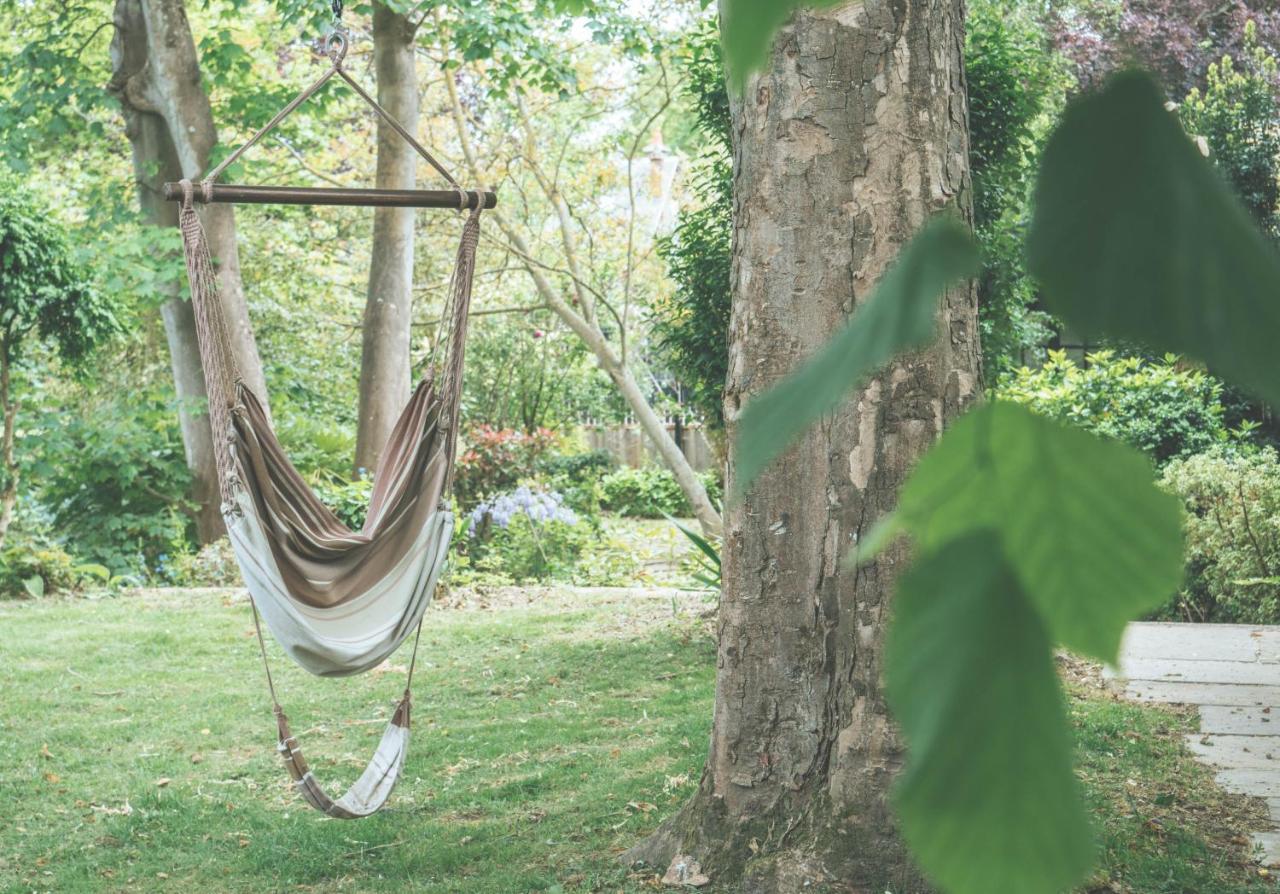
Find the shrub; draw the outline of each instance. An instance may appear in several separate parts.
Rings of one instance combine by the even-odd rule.
[[[1228,440],[1221,397],[1222,386],[1216,379],[1198,370],[1180,368],[1173,357],[1153,364],[1137,357],[1115,357],[1110,350],[1089,355],[1087,366],[1080,367],[1062,352],[1050,352],[1049,361],[1040,369],[1021,368],[1000,391],[999,398],[1018,402],[1043,415],[1124,441],[1148,453],[1159,464],[1207,450]]]
[[[539,429],[532,434],[508,429],[497,429],[483,425],[469,431],[455,469],[454,490],[463,505],[469,505],[512,488],[522,479],[533,474],[538,459],[555,444],[555,434],[548,429]]]
[[[667,468],[650,466],[638,469],[624,468],[613,472],[601,479],[602,507],[625,516],[641,518],[662,518],[668,516],[686,518],[692,516],[692,509],[674,476]],[[718,501],[720,490],[719,480],[711,473],[702,473],[700,477],[713,501]]]
[[[601,499],[600,480],[615,468],[616,463],[612,455],[604,449],[571,454],[555,454],[542,457],[537,463],[537,472],[544,478],[549,488],[563,495],[566,504],[578,512],[593,515],[599,511]]]
[[[1192,89],[1180,111],[1186,131],[1205,140],[1210,157],[1232,186],[1262,228],[1274,237],[1280,235],[1276,217],[1280,196],[1280,112],[1275,89],[1280,62],[1259,40],[1256,24],[1251,21],[1246,24],[1237,58],[1226,55],[1208,67],[1205,90]]]
[[[38,499],[50,510],[52,525],[70,552],[109,567],[114,575],[142,578],[157,567],[160,554],[171,553],[174,541],[193,539],[194,527],[188,514],[190,480],[174,405],[158,393],[136,391],[91,409],[79,408],[74,412],[59,407],[34,416],[28,435],[33,447],[28,477]]]
[[[42,538],[12,531],[0,555],[0,597],[37,598],[56,593],[73,591],[96,585],[105,585],[111,581],[110,569],[98,564],[81,562],[69,554],[62,546]]]
[[[517,581],[571,580],[578,559],[590,535],[573,510],[564,505],[563,497],[557,493],[522,486],[509,493],[501,494],[476,506],[468,516],[466,547],[470,564],[478,571],[505,576]]]
[[[1251,451],[1220,450],[1170,462],[1163,472],[1162,486],[1182,499],[1187,511],[1185,523],[1187,575],[1182,593],[1157,616],[1182,618],[1186,620],[1270,624],[1280,622],[1280,458],[1272,448]]]
[[[350,530],[359,531],[364,523],[373,488],[372,476],[350,481],[328,477],[323,478],[313,484],[313,489],[316,494],[338,517]]]
[[[176,550],[174,554],[165,556],[161,571],[164,578],[170,585],[180,587],[238,587],[244,585],[229,538],[223,537],[195,551],[188,548]]]

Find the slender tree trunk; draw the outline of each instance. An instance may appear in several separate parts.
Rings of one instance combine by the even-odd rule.
[[[553,285],[531,254],[529,245],[499,210],[488,215],[497,225],[532,280],[540,298],[591,350],[599,367],[609,376],[631,408],[642,430],[649,437],[685,494],[703,531],[710,535],[719,535],[722,525],[721,518],[711,501],[702,482],[668,432],[663,421],[653,409],[630,367],[605,335],[595,316],[580,273],[573,276],[574,299],[581,313]],[[445,81],[462,150],[470,173],[475,181],[482,182],[478,158],[468,136],[465,118],[454,81],[450,75]],[[578,270],[578,263],[572,238],[562,239],[571,269]]]
[[[375,210],[369,283],[362,332],[362,359],[359,386],[359,414],[355,460],[356,471],[376,469],[378,458],[397,419],[409,398],[412,294],[414,251],[414,213],[412,209],[380,208]],[[412,133],[417,130],[419,107],[414,48],[416,29],[408,18],[377,2],[373,9],[373,37],[378,101]],[[414,149],[384,121],[378,120],[376,185],[382,189],[412,189],[415,183],[417,155]]]
[[[177,227],[177,205],[162,200],[162,183],[182,178],[181,167],[164,119],[153,111],[131,106],[123,85],[146,66],[146,35],[140,0],[117,0],[114,16],[115,32],[111,50],[114,76],[108,88],[119,98],[131,146],[140,206],[145,219],[155,227]],[[209,417],[205,408],[207,397],[199,356],[192,304],[182,296],[180,283],[174,283],[172,295],[162,304],[161,309],[179,407],[179,417],[187,465],[193,479],[191,497],[197,506],[195,517],[198,539],[202,544],[214,541],[224,533]]]
[[[930,347],[895,362],[805,436],[766,472],[727,516],[714,716],[709,756],[698,792],[682,811],[630,854],[665,872],[676,855],[689,855],[725,890],[760,892],[841,891],[903,894],[927,890],[897,834],[887,795],[904,753],[881,693],[881,659],[891,586],[906,556],[900,547],[856,571],[841,564],[846,552],[895,503],[898,487],[919,455],[979,392],[979,352],[974,289],[966,286],[949,292],[939,307],[940,338]],[[724,412],[732,440],[742,406],[823,344],[871,289],[902,246],[930,215],[949,207],[970,214],[966,100],[962,60],[964,0],[867,0],[799,14],[778,34],[768,71],[750,78],[734,109],[735,222],[729,371]]]
[[[139,0],[146,41],[145,65],[118,86],[129,106],[159,115],[165,122],[182,174],[195,180],[208,170],[211,152],[218,141],[209,99],[202,85],[198,58],[183,0]],[[228,324],[233,353],[244,381],[265,403],[267,396],[265,381],[249,319],[241,280],[233,206],[212,204],[201,210],[210,248],[216,263],[224,315]]]
[[[12,395],[11,380],[11,366],[7,341],[0,341],[0,409],[3,415],[3,431],[0,437],[0,460],[3,464],[4,483],[0,491],[0,544],[3,542],[12,523],[17,500],[20,471],[15,459],[15,448],[17,404]]]

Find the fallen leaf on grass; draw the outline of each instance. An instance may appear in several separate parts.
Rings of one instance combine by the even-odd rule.
[[[54,784],[58,783],[61,781],[59,776],[56,774],[51,772],[47,772],[43,774],[44,781]]]
[[[52,760],[54,756],[50,753],[47,744],[42,744],[40,752],[41,756],[46,759]]]
[[[155,781],[155,785],[160,788],[166,787],[170,784],[172,780],[167,777],[163,777]]]

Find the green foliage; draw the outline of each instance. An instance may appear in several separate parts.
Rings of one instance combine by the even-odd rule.
[[[997,384],[1006,370],[1019,364],[1022,353],[1045,343],[1050,335],[1048,316],[1033,308],[1037,292],[1025,269],[1024,234],[1030,218],[1029,195],[1036,149],[1037,127],[1060,80],[1043,50],[1042,28],[1010,15],[1005,4],[981,2],[972,5],[966,20],[965,64],[969,99],[970,170],[973,184],[975,233],[983,250],[985,266],[979,280],[979,317],[987,384]]]
[[[8,538],[0,554],[0,598],[34,598],[79,590],[89,587],[106,585],[113,579],[110,570],[99,564],[80,561],[68,553],[63,547],[46,536],[21,532]]]
[[[1280,257],[1215,171],[1183,133],[1175,117],[1165,109],[1159,89],[1143,75],[1128,72],[1113,79],[1106,88],[1073,104],[1045,149],[1036,196],[1036,210],[1027,248],[1032,272],[1042,283],[1049,308],[1079,332],[1134,340],[1156,351],[1188,354],[1206,362],[1211,369],[1280,406],[1280,367],[1274,363],[1273,332],[1280,330]]]
[[[730,85],[741,90],[749,73],[764,66],[768,60],[776,32],[800,8],[823,8],[835,5],[841,0],[722,0],[719,5],[726,66]]]
[[[886,648],[886,692],[910,749],[909,761],[896,789],[895,802],[904,833],[922,868],[947,891],[998,894],[1064,891],[1088,872],[1094,858],[1093,846],[1071,768],[1070,738],[1045,623],[1006,558],[1007,552],[994,532],[978,530],[955,538],[921,556],[901,581],[895,599],[895,619]]]
[[[34,496],[48,508],[55,528],[73,553],[109,567],[114,575],[142,577],[160,564],[160,557],[169,553],[174,542],[190,538],[191,526],[184,497],[191,484],[173,402],[142,390],[75,412],[51,409],[33,418],[28,433],[32,450],[26,473],[35,488]]]
[[[30,192],[9,179],[0,179],[0,349],[10,361],[20,358],[26,336],[33,331],[54,346],[61,359],[71,363],[80,362],[95,347],[119,331],[112,300],[94,288],[88,274],[75,261],[68,235],[51,217],[48,209],[41,206]]]
[[[602,378],[591,354],[581,339],[567,329],[547,310],[517,314],[501,314],[475,318],[469,331],[463,393],[463,419],[476,420],[496,429],[516,429],[533,435],[540,429],[566,429],[585,415],[606,416],[616,393]]]
[[[694,569],[692,576],[696,581],[708,587],[718,590],[722,587],[722,574],[721,551],[718,544],[701,533],[683,524],[669,515],[668,520],[694,545],[696,552],[693,557]]]
[[[545,454],[536,461],[535,466],[538,475],[550,489],[562,494],[566,504],[576,511],[595,515],[599,511],[601,498],[600,481],[613,470],[616,465],[614,458],[607,450],[591,450],[585,452],[565,454]]]
[[[503,576],[517,583],[530,582],[573,581],[579,560],[592,537],[591,527],[584,522],[553,519],[536,520],[526,512],[517,512],[510,516],[506,524],[485,523],[466,535],[466,554],[471,565],[479,572]]]
[[[185,540],[175,541],[169,554],[158,570],[161,578],[172,587],[243,587],[243,580],[235,555],[228,538],[223,537],[196,550]]]
[[[364,524],[373,488],[373,480],[372,475],[354,480],[334,478],[321,479],[313,483],[313,490],[325,505],[352,531],[360,531]]]
[[[1274,237],[1278,235],[1277,207],[1280,202],[1280,112],[1275,87],[1280,66],[1275,55],[1259,44],[1256,25],[1251,20],[1245,27],[1240,66],[1228,55],[1208,67],[1205,90],[1193,89],[1181,107],[1181,118],[1187,132],[1206,140],[1212,158],[1263,230]]]
[[[728,332],[731,307],[730,282],[732,215],[731,117],[718,33],[713,22],[707,22],[689,38],[685,93],[692,105],[698,131],[706,140],[694,174],[693,189],[701,207],[681,211],[675,232],[658,244],[659,254],[666,263],[674,288],[669,298],[657,300],[652,311],[651,328],[654,345],[688,390],[691,402],[710,426],[723,426],[723,392],[728,368]]]
[[[988,3],[975,4],[966,20],[965,69],[969,91],[970,166],[973,185],[975,226],[981,231],[995,222],[1005,210],[1022,204],[1030,180],[1036,120],[1044,108],[1051,82],[1047,77],[1046,57],[1039,43],[1042,33],[1009,17],[1006,10]]]
[[[859,386],[898,353],[923,344],[936,332],[936,307],[941,294],[951,284],[974,273],[978,265],[977,249],[965,227],[946,216],[935,219],[914,237],[851,320],[815,357],[768,391],[749,400],[742,414],[736,449],[736,490],[743,493],[755,477],[799,434],[841,402],[849,388]]]
[[[1050,352],[1048,363],[1038,369],[1020,368],[1000,390],[1000,398],[1022,404],[1042,415],[1118,439],[1149,454],[1158,464],[1206,450],[1228,439],[1221,383],[1202,371],[1183,367],[1173,356],[1154,363],[1135,357],[1116,357],[1111,351],[1089,354],[1087,366],[1079,366],[1062,352]]]
[[[1135,449],[1043,418],[1016,404],[998,401],[977,408],[954,423],[944,438],[922,458],[901,492],[893,526],[911,533],[920,555],[928,555],[978,529],[998,533],[1006,559],[1055,643],[1104,661],[1115,662],[1125,622],[1160,603],[1175,591],[1181,579],[1181,513],[1176,500],[1155,488],[1150,461]]]
[[[540,457],[551,449],[556,440],[554,433],[544,429],[529,433],[480,425],[468,432],[455,467],[454,491],[463,506],[468,506],[484,498],[509,489],[522,479],[532,475]]]
[[[647,466],[639,468],[621,468],[605,476],[600,482],[602,508],[628,517],[656,519],[667,517],[687,518],[692,516],[692,510],[683,491],[670,470],[657,466]],[[704,473],[700,476],[713,502],[717,499],[720,484],[713,474]]]
[[[1174,461],[1165,468],[1161,485],[1183,500],[1186,511],[1185,532],[1188,575],[1183,590],[1162,615],[1196,621],[1266,624],[1280,623],[1280,457],[1274,449],[1266,448],[1256,451],[1214,451]]]

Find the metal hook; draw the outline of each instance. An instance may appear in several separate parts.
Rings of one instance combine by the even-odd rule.
[[[324,48],[327,55],[335,67],[340,66],[344,59],[348,48],[348,39],[344,30],[336,27],[326,38]]]

